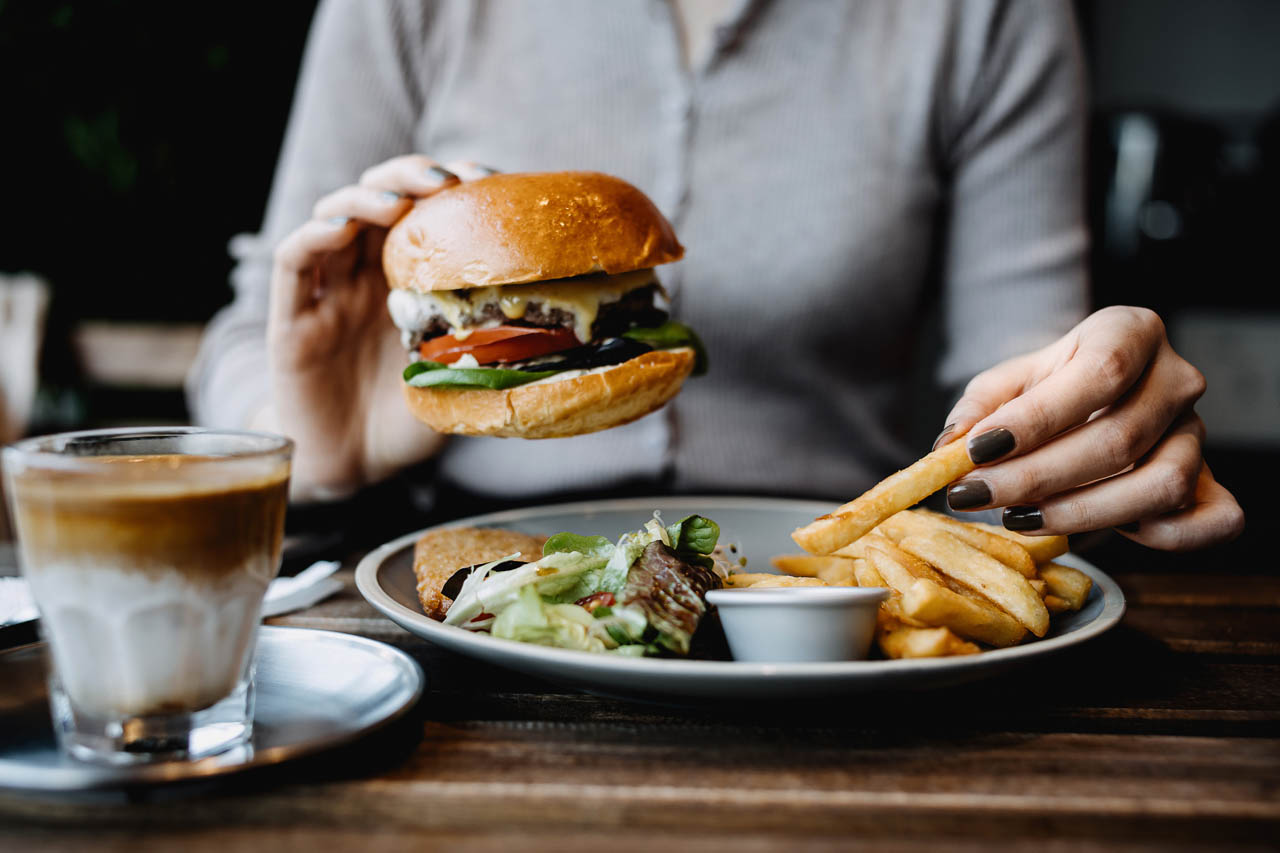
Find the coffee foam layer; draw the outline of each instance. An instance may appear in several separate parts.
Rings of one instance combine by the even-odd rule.
[[[271,460],[212,460],[201,457],[104,457],[88,463],[88,471],[29,469],[12,478],[15,523],[27,573],[36,576],[48,565],[67,563],[152,574],[175,570],[191,576],[220,576],[233,573],[241,566],[263,558],[273,563],[280,546],[287,495],[288,463]]]

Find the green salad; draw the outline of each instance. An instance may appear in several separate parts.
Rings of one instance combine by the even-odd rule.
[[[615,544],[604,537],[561,532],[547,539],[540,560],[521,564],[509,556],[470,569],[443,622],[506,639],[584,651],[629,655],[688,654],[695,633],[707,610],[706,591],[721,587],[725,571],[712,557],[721,531],[714,521],[694,514],[665,526],[657,513],[642,529],[623,535]]]

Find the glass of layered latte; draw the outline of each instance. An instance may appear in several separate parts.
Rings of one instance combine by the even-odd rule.
[[[21,566],[40,612],[41,630],[51,654],[50,698],[54,723],[62,748],[78,759],[117,764],[199,758],[250,744],[253,707],[252,659],[264,593],[278,569],[290,469],[291,441],[273,435],[180,428],[148,428],[74,433],[29,439],[3,449],[3,471],[18,539]]]

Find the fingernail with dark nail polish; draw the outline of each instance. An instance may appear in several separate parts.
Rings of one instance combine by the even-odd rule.
[[[1135,521],[1114,526],[1117,530],[1129,533],[1136,533],[1140,528],[1140,522]]]
[[[391,203],[401,200],[404,196],[400,193],[393,191],[384,191],[380,193],[381,199],[386,202]]]
[[[953,510],[965,510],[985,506],[991,503],[991,495],[989,486],[985,481],[979,480],[960,481],[950,486],[947,491],[947,503]]]
[[[458,180],[457,175],[449,171],[438,166],[432,166],[427,169],[427,176],[433,181],[440,184],[453,180]]]
[[[936,450],[952,432],[955,427],[954,422],[946,425],[938,435],[933,444],[932,449]]]
[[[1014,449],[1016,443],[1013,434],[1006,428],[995,428],[969,439],[968,445],[969,455],[975,464],[985,464],[1006,455]]]
[[[1014,531],[1029,531],[1041,529],[1044,523],[1041,510],[1033,506],[1016,506],[1006,508],[1003,513],[1002,523],[1006,529]]]
[[[345,227],[350,221],[349,217],[340,216],[330,217],[327,221],[328,224],[336,228]]]

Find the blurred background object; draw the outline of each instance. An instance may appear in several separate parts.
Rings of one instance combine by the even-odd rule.
[[[39,357],[44,331],[49,296],[47,283],[32,274],[7,275],[0,272],[0,445],[15,440],[25,433],[34,404],[39,372]]]
[[[8,275],[0,273],[0,446],[22,436],[27,431],[35,398],[39,372],[39,354],[43,337],[49,296],[47,283],[32,274]],[[4,499],[3,483],[0,483],[0,542],[8,538],[7,508]]]
[[[50,320],[32,429],[43,430],[134,422],[180,422],[187,417],[180,384],[202,324],[230,298],[228,240],[259,227],[315,0],[175,6],[155,0],[0,3],[0,78],[6,81],[10,175],[9,219],[0,248],[0,271],[32,270],[52,284]],[[1210,389],[1200,408],[1210,426],[1208,460],[1255,520],[1277,507],[1268,474],[1280,468],[1280,274],[1274,249],[1280,182],[1280,5],[1272,0],[1075,0],[1092,80],[1093,113],[1089,187],[1096,304],[1146,304],[1164,315],[1176,346],[1207,374]]]

